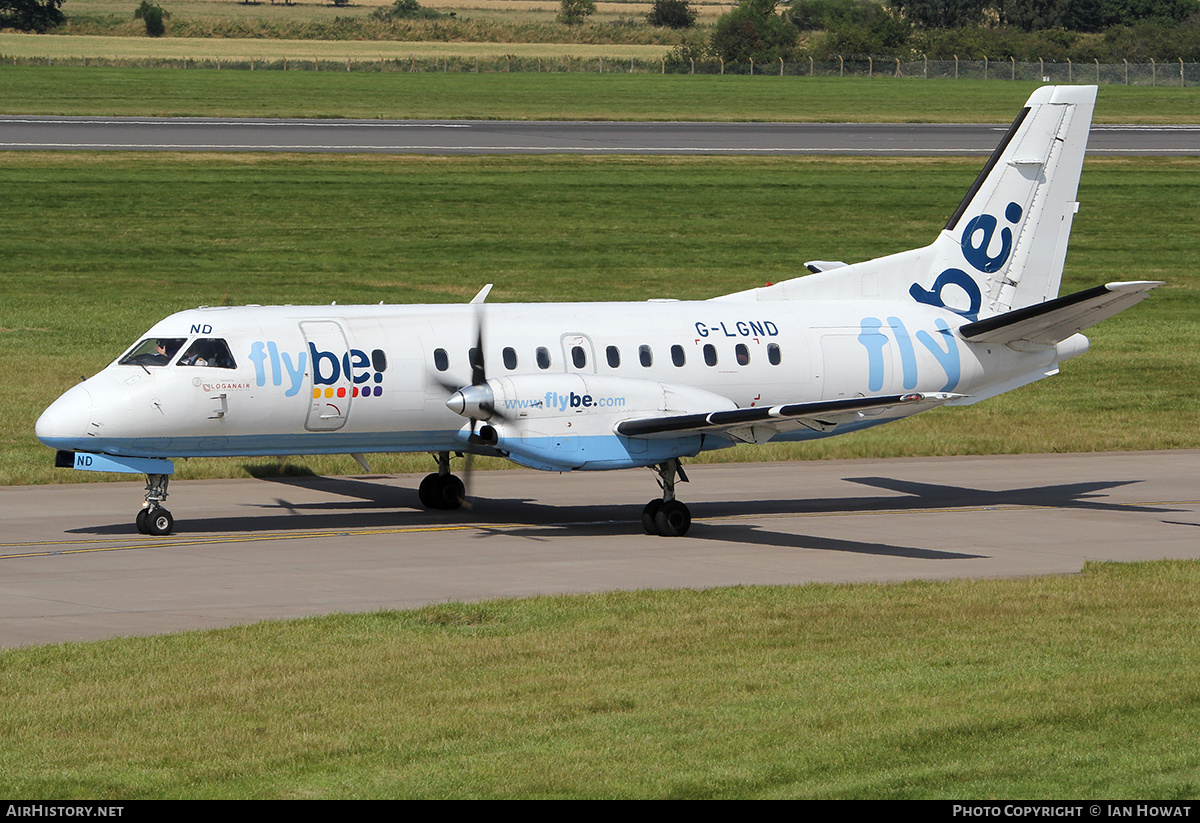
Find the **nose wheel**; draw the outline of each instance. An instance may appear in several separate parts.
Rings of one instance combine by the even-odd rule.
[[[135,518],[135,524],[139,533],[157,536],[167,536],[173,531],[174,519],[170,512],[161,505],[163,500],[167,497],[168,475],[158,474],[147,475],[147,483],[144,507],[140,509]]]
[[[691,526],[691,515],[688,506],[675,498],[674,489],[676,477],[684,482],[689,482],[678,459],[673,458],[656,467],[659,477],[659,484],[663,491],[663,498],[651,500],[642,511],[642,524],[646,534],[668,537],[685,535]]]
[[[138,511],[135,521],[138,531],[143,534],[158,536],[169,535],[173,529],[174,519],[170,512],[164,508],[158,507],[152,510],[146,507]]]

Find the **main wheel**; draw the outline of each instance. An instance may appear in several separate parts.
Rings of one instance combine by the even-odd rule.
[[[665,501],[654,517],[658,533],[662,536],[684,536],[690,527],[691,520],[690,511],[686,505],[677,500]]]
[[[170,534],[173,528],[173,518],[170,512],[163,508],[157,508],[148,513],[146,519],[147,532],[152,535],[161,536],[165,536]]]
[[[655,519],[658,512],[663,505],[663,499],[652,499],[644,508],[642,514],[642,524],[645,532],[649,535],[658,535],[659,533]]]

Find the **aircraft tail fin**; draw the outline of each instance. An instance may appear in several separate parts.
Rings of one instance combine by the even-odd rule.
[[[1043,302],[1058,295],[1072,221],[1078,207],[1076,196],[1097,90],[1096,86],[1048,86],[1036,89],[937,238],[930,246],[851,265],[820,264],[814,274],[727,297],[731,299],[899,299],[907,295],[916,301],[951,310],[972,321]]]
[[[938,250],[927,289],[916,283],[910,291],[916,299],[936,304],[942,284],[961,281],[975,304],[974,290],[964,284],[967,277],[979,288],[977,313],[991,315],[1040,303],[1058,295],[1072,221],[1078,207],[1076,196],[1097,90],[1095,86],[1042,87],[1033,93],[935,243]]]

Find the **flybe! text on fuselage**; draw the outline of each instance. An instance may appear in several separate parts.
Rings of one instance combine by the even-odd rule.
[[[255,367],[255,382],[258,387],[266,386],[269,380],[273,386],[287,386],[284,394],[289,397],[297,395],[304,386],[304,379],[310,363],[312,368],[312,382],[314,387],[333,386],[343,381],[352,384],[352,396],[382,395],[383,373],[373,368],[371,357],[364,351],[354,347],[343,353],[322,350],[309,341],[307,351],[290,352],[282,349],[275,341],[254,341],[250,346],[249,359]]]

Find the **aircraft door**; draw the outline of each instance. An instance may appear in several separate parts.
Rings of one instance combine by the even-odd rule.
[[[576,373],[596,373],[597,369],[595,361],[594,351],[591,341],[586,335],[578,334],[567,334],[562,337],[561,342],[566,371]]]
[[[306,417],[305,428],[310,431],[333,431],[342,428],[348,419],[354,392],[350,364],[349,347],[344,329],[339,322],[331,320],[302,321],[299,325],[308,347],[311,403]]]

